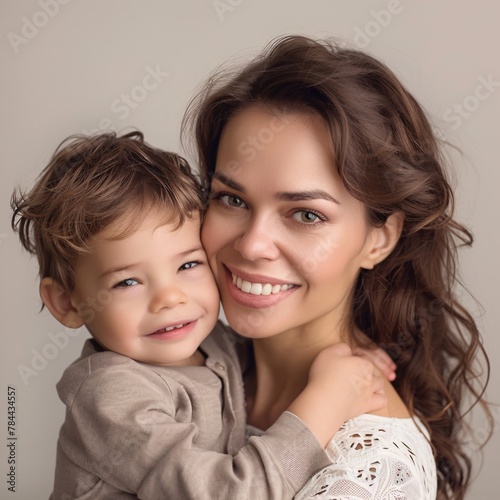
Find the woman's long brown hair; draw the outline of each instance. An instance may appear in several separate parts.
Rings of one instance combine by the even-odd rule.
[[[305,112],[320,115],[329,131],[334,162],[348,193],[364,203],[370,224],[381,225],[389,215],[398,212],[404,215],[404,226],[400,240],[391,255],[372,270],[362,270],[355,287],[352,322],[376,344],[387,349],[398,363],[398,376],[394,385],[410,411],[421,419],[429,430],[438,470],[438,499],[463,499],[470,480],[471,460],[464,445],[467,438],[464,416],[473,405],[479,402],[485,411],[491,427],[491,414],[482,397],[489,374],[489,363],[473,316],[456,299],[455,290],[458,280],[456,249],[462,245],[471,245],[473,240],[469,231],[453,219],[453,192],[446,177],[445,162],[430,124],[423,110],[390,70],[383,63],[360,51],[340,48],[327,41],[316,41],[300,36],[290,36],[276,40],[258,57],[235,74],[214,77],[191,105],[184,122],[184,132],[194,129],[201,173],[207,190],[215,167],[220,134],[228,121],[238,110],[257,104],[267,106],[277,112]],[[362,345],[367,342],[353,334],[355,342]]]

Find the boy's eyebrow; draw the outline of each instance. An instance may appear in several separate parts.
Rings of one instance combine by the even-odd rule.
[[[99,280],[107,276],[117,273],[122,272],[135,267],[139,264],[137,263],[133,263],[127,265],[119,266],[111,268],[103,272],[99,277]],[[199,251],[204,251],[203,247],[201,244],[182,252],[180,252],[175,256],[183,258],[191,254],[195,253]]]
[[[101,279],[109,275],[110,275],[124,271],[134,267],[137,264],[129,264],[129,265],[113,267],[114,268],[109,269],[102,273],[99,277],[99,279]]]
[[[204,249],[202,245],[201,244],[186,251],[182,252],[181,252],[178,254],[177,255],[181,257],[185,257],[185,256],[189,255],[198,251],[204,251]]]
[[[319,199],[324,199],[339,205],[341,204],[338,200],[325,191],[318,189],[313,190],[293,192],[279,192],[275,195],[276,199],[283,201],[299,201]],[[220,172],[214,172],[214,179],[216,179],[233,189],[245,193],[245,188],[240,184],[224,174]]]

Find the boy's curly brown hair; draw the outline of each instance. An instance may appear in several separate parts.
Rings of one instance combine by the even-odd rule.
[[[186,160],[176,154],[160,150],[147,144],[141,132],[135,131],[119,137],[111,131],[92,136],[72,136],[63,141],[31,190],[25,191],[17,188],[11,197],[12,216],[11,223],[14,231],[18,231],[21,242],[26,250],[38,258],[40,278],[51,277],[67,290],[71,291],[74,286],[74,270],[78,257],[88,251],[88,240],[113,223],[126,219],[125,229],[115,236],[121,238],[131,234],[138,226],[151,209],[158,210],[167,223],[182,225],[186,217],[203,210],[204,204],[201,189]]]

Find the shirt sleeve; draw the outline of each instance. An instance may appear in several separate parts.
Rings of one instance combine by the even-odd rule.
[[[301,420],[289,412],[285,412],[263,436],[250,438],[249,443],[234,456],[207,450],[194,446],[199,430],[194,422],[178,422],[175,418],[175,395],[166,393],[164,386],[144,383],[143,377],[126,365],[114,367],[103,376],[93,372],[82,385],[69,408],[75,430],[76,449],[81,449],[82,456],[77,460],[87,470],[118,489],[135,494],[141,499],[152,500],[167,498],[233,500],[237,498],[280,499],[291,498],[315,472],[330,463],[326,452]],[[130,387],[139,387],[132,392]]]
[[[338,464],[332,465],[318,472],[294,498],[294,500],[384,500],[412,500],[417,499],[426,500],[431,498],[424,494],[421,480],[415,473],[414,467],[410,464],[397,460],[392,459],[389,455],[383,453],[376,459],[366,460],[362,463]]]
[[[302,490],[295,496],[294,500],[415,500],[436,500],[436,468],[431,448],[424,437],[413,430],[378,422],[376,426],[354,425],[348,430],[341,429],[328,447],[332,463],[314,475]]]

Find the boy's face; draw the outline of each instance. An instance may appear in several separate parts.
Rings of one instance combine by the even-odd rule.
[[[90,240],[90,253],[80,258],[75,271],[75,289],[71,295],[71,302],[78,310],[94,338],[104,347],[139,361],[159,365],[174,365],[191,364],[193,355],[202,341],[207,337],[217,320],[219,308],[219,297],[216,285],[200,241],[200,218],[187,219],[178,230],[171,224],[163,224],[157,216],[149,215],[144,220],[137,231],[123,239],[112,239],[116,233],[117,225],[106,229]]]

